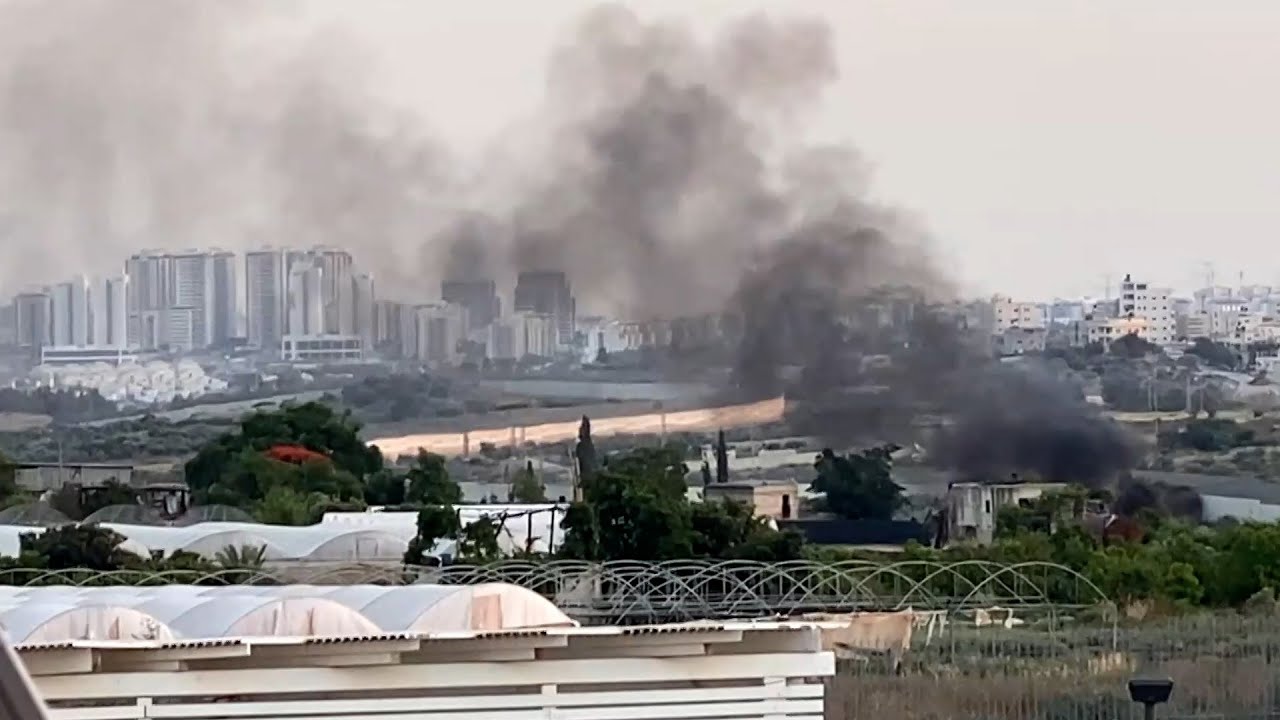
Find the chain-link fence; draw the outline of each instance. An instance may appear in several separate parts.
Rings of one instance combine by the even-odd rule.
[[[875,719],[950,720],[1040,719],[1049,720],[1109,720],[1141,717],[1141,707],[1128,700],[1127,680],[1138,675],[1168,676],[1175,682],[1172,701],[1158,712],[1161,718],[1259,719],[1280,716],[1280,616],[1200,615],[1131,626],[1040,620],[1017,627],[994,626],[976,627],[972,617],[952,617],[946,628],[927,640],[918,636],[898,666],[865,658],[840,660],[838,675],[829,683],[827,720]]]

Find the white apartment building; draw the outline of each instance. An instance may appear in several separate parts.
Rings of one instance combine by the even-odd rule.
[[[460,305],[449,303],[432,303],[415,306],[401,315],[401,341],[404,358],[436,364],[453,365],[462,361],[462,344],[466,337],[466,309]]]
[[[518,359],[528,356],[539,357],[555,357],[558,346],[558,322],[554,315],[543,313],[519,312],[512,315],[513,341],[513,355]]]
[[[359,362],[364,360],[364,347],[360,337],[347,335],[312,335],[298,336],[286,335],[281,340],[280,359],[287,362],[309,363],[320,362],[330,363],[341,362]]]
[[[286,332],[286,261],[284,252],[280,250],[264,249],[245,253],[245,308],[246,338],[251,344],[263,349],[276,347]]]
[[[580,361],[587,363],[595,362],[601,351],[607,354],[622,352],[631,349],[626,326],[619,321],[598,317],[583,317],[578,319],[577,327],[585,341],[581,349]]]
[[[1045,307],[1037,303],[1015,301],[1007,296],[995,295],[991,301],[993,321],[991,330],[995,334],[1001,334],[1013,328],[1022,328],[1045,327],[1047,323]]]
[[[374,344],[377,317],[374,279],[372,274],[359,274],[352,278],[352,296],[351,300],[352,314],[351,333],[360,337],[365,348],[372,348]]]
[[[288,311],[287,334],[293,336],[318,335],[325,334],[324,272],[320,265],[309,259],[295,259],[291,265],[288,280]]]
[[[127,306],[128,282],[127,276],[96,278],[92,283],[89,291],[90,321],[90,344],[97,347],[121,348],[128,347],[126,327],[128,316]]]
[[[146,349],[164,346],[180,350],[191,350],[224,343],[236,335],[237,315],[236,309],[237,285],[233,254],[223,251],[188,250],[180,252],[147,251],[135,255],[126,261],[128,321],[128,344]]]
[[[84,346],[89,344],[89,329],[90,317],[88,280],[81,275],[72,280],[55,286],[51,290],[51,325],[50,336],[52,345],[61,347]]]
[[[1173,343],[1177,335],[1176,321],[1171,297],[1172,289],[1152,287],[1147,283],[1133,280],[1131,275],[1126,274],[1122,282],[1118,316],[1122,319],[1144,320],[1132,326],[1142,328],[1136,331],[1143,339],[1158,345],[1168,345]]]
[[[1150,342],[1155,343],[1151,338],[1152,334],[1147,318],[1142,317],[1119,317],[1115,318],[1098,318],[1085,321],[1088,344],[1101,343],[1104,348],[1109,349],[1112,342],[1127,335],[1133,334]]]

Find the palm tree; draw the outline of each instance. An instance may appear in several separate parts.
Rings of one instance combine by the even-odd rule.
[[[225,568],[260,568],[266,562],[266,546],[246,545],[237,546],[229,545],[216,553],[215,559],[218,564]]]

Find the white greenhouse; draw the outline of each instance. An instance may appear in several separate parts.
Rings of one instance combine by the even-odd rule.
[[[105,523],[101,525],[123,536],[129,541],[166,556],[179,552],[195,553],[209,559],[216,559],[217,554],[229,548],[261,547],[264,551],[264,559],[270,561],[360,562],[401,562],[408,547],[409,539],[379,528],[319,524],[301,527],[237,522],[204,522],[182,527],[136,525]]]
[[[562,545],[565,532],[562,525],[567,507],[553,503],[535,504],[487,504],[454,506],[464,527],[484,517],[502,521],[497,540],[502,551],[509,554],[527,551],[536,552],[555,552]],[[325,512],[320,527],[346,527],[384,530],[408,541],[417,534],[417,513],[400,511],[367,511],[363,512]]]
[[[39,535],[47,531],[48,527],[13,525],[0,525],[0,557],[18,557],[21,552],[21,536],[27,534]],[[125,540],[117,546],[122,550],[142,558],[150,558],[150,548],[147,543],[125,536]]]
[[[407,586],[294,586],[105,586],[0,587],[0,624],[13,642],[25,644],[90,640],[265,637],[347,637],[394,633],[494,632],[537,628],[570,627],[577,625],[550,601],[527,589],[501,583],[470,586],[411,585]]]

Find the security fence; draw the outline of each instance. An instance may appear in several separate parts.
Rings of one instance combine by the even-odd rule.
[[[827,720],[875,719],[880,720],[1106,720],[1141,717],[1141,708],[1128,699],[1127,681],[1136,676],[1152,675],[1172,678],[1175,684],[1171,702],[1158,710],[1161,718],[1263,719],[1280,716],[1280,616],[1196,615],[1129,626],[1060,617],[1030,618],[1024,626],[1008,627],[1000,623],[976,628],[972,614],[956,614],[933,638],[914,637],[913,646],[898,666],[868,658],[842,660],[827,693]]]

